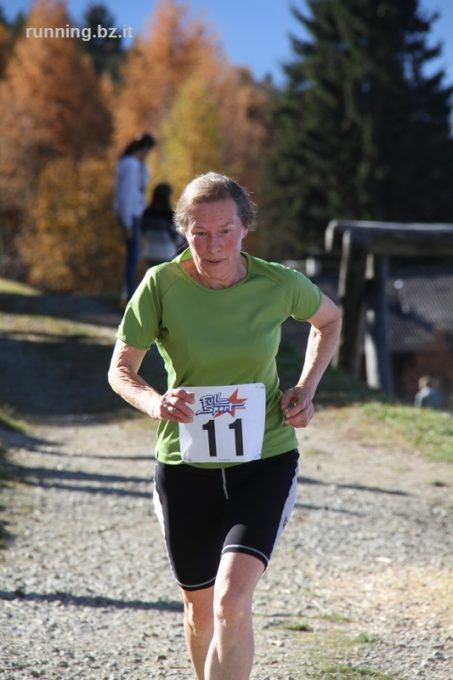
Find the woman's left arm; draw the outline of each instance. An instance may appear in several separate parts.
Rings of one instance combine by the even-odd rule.
[[[319,309],[308,321],[311,325],[302,372],[297,385],[285,391],[282,397],[281,406],[285,413],[285,422],[295,427],[304,427],[308,425],[314,413],[313,399],[319,383],[334,354],[338,342],[341,326],[341,315],[339,309],[327,295],[322,294],[322,301]]]

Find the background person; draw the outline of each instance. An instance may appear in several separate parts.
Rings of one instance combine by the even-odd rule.
[[[426,376],[421,376],[418,382],[418,390],[414,398],[414,405],[418,407],[425,408],[442,409],[443,400],[442,395],[439,389],[439,385],[438,381],[430,376],[424,375]]]
[[[297,484],[298,456],[295,428],[308,426],[314,412],[313,399],[319,382],[334,353],[340,330],[339,308],[302,274],[279,264],[252,257],[240,248],[255,215],[248,193],[233,180],[214,172],[196,177],[183,192],[174,211],[177,227],[187,239],[189,248],[171,262],[149,269],[127,308],[119,328],[108,377],[112,388],[137,409],[158,421],[154,505],[162,528],[174,575],[183,595],[186,643],[198,680],[247,680],[251,673],[254,650],[251,601],[257,584],[264,571],[293,506]],[[281,393],[276,364],[282,322],[290,316],[312,324],[299,383]],[[168,375],[168,390],[161,395],[138,374],[143,358],[154,341],[165,362]],[[234,463],[214,462],[216,430],[222,423],[233,439],[227,451]],[[260,385],[266,389],[262,404],[252,398],[245,408],[244,392]],[[182,434],[202,423],[201,436],[184,450]],[[202,417],[205,408],[228,402],[233,412]],[[246,442],[247,436],[258,440],[258,454]],[[210,394],[210,386],[225,386],[222,393]],[[195,402],[195,391],[207,394],[205,401]],[[265,428],[259,440],[259,425]],[[188,463],[193,455],[198,463]]]
[[[147,132],[137,136],[127,144],[121,155],[117,168],[113,208],[122,230],[126,251],[122,297],[128,302],[135,290],[137,282],[137,271],[140,258],[141,220],[146,203],[145,193],[149,178],[146,159],[155,142],[154,137]]]
[[[175,256],[178,248],[178,236],[173,223],[173,210],[171,206],[170,200],[172,189],[168,183],[163,182],[157,184],[153,192],[152,200],[143,213],[141,226],[143,238],[142,247],[142,254],[147,263],[148,267],[154,266],[171,259]]]

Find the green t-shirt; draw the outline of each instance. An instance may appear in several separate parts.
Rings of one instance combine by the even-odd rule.
[[[264,458],[283,453],[297,446],[294,428],[285,424],[280,404],[281,393],[276,365],[276,358],[281,336],[281,325],[290,316],[302,321],[313,316],[321,304],[321,291],[304,275],[280,264],[268,262],[244,253],[248,263],[247,275],[235,285],[222,289],[207,288],[194,281],[179,263],[192,257],[187,250],[172,261],[149,269],[128,305],[117,333],[117,338],[139,349],[148,350],[154,341],[164,361],[168,377],[168,387],[233,385],[259,382],[264,383],[266,392],[266,407],[265,430],[262,454]],[[179,446],[178,423],[171,421],[160,421],[158,427],[157,458],[164,463],[177,464],[182,462]],[[221,468],[229,464],[215,464]]]

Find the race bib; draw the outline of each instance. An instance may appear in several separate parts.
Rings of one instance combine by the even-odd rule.
[[[195,402],[191,407],[195,416],[191,423],[179,423],[179,431],[180,447],[183,460],[188,463],[246,462],[261,458],[265,421],[265,386],[261,383],[250,383],[252,384],[202,387],[183,387],[189,392],[195,393]]]

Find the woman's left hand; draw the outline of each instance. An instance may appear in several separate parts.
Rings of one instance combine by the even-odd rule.
[[[309,423],[314,413],[314,406],[312,400],[312,396],[310,392],[307,388],[300,386],[295,386],[285,391],[281,400],[281,407],[285,414],[285,424],[295,427],[306,427]]]

